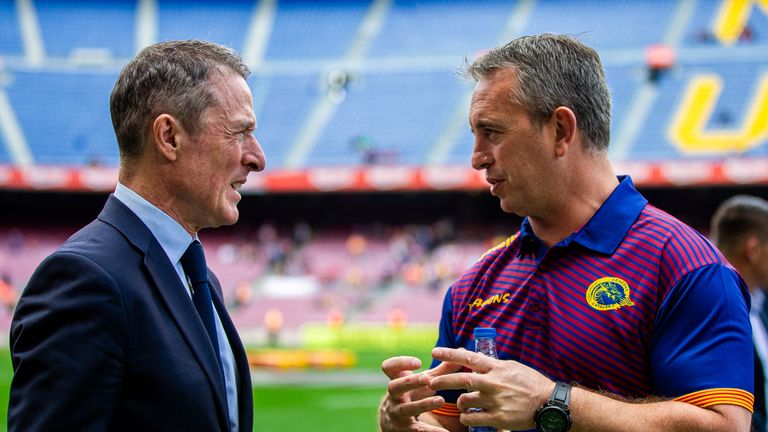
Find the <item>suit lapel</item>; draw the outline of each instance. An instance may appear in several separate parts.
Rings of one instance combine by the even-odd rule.
[[[200,364],[210,383],[216,400],[219,421],[222,425],[222,431],[227,429],[228,417],[225,392],[217,359],[204,327],[187,292],[187,288],[183,285],[167,255],[150,231],[136,215],[111,194],[99,218],[119,230],[127,239],[145,254],[144,263],[162,299],[166,304],[171,316]]]

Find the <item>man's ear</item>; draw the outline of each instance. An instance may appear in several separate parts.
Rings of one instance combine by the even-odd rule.
[[[572,144],[576,136],[577,121],[574,113],[569,107],[560,106],[555,109],[550,120],[554,122],[555,128],[555,153],[557,157],[561,157],[565,155]]]
[[[754,235],[749,235],[744,242],[744,247],[745,255],[749,263],[757,263],[760,258],[760,252],[761,245],[759,239]]]
[[[180,123],[178,119],[168,114],[162,114],[157,117],[153,123],[153,142],[158,151],[158,153],[170,161],[175,161],[178,156],[180,142],[186,137],[186,132]]]

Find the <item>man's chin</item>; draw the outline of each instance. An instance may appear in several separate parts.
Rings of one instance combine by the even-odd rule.
[[[502,199],[500,199],[500,207],[503,212],[510,214],[514,214],[518,215],[522,217],[520,213],[519,214],[519,209]]]
[[[235,224],[239,219],[239,210],[234,206],[225,213],[221,215],[213,221],[209,228],[217,228],[221,226],[229,226]]]

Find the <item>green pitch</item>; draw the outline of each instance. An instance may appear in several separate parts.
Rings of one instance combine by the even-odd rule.
[[[368,431],[373,432],[377,431],[376,420],[376,410],[384,389],[380,387],[312,387],[258,387],[254,388],[254,404],[255,410],[254,419],[255,431],[286,431],[321,430],[329,432]]]

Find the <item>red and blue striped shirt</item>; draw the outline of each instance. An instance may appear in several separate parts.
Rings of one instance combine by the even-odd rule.
[[[526,218],[519,233],[488,252],[446,292],[437,346],[474,350],[472,335],[474,327],[496,327],[499,358],[519,361],[555,379],[632,398],[663,396],[704,407],[719,404],[734,404],[753,410],[753,363],[748,290],[743,280],[706,238],[677,219],[652,206],[635,189],[630,178],[624,176],[616,189],[585,226],[549,249],[534,235]],[[438,414],[459,415],[454,405],[459,392],[443,392],[447,403]]]

